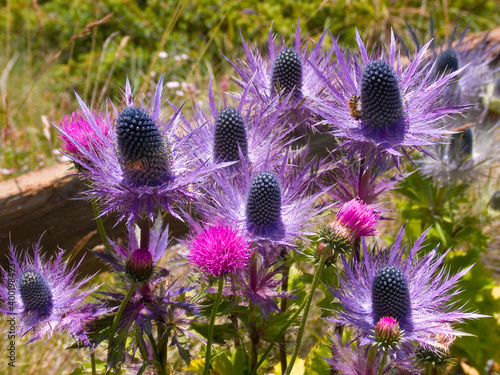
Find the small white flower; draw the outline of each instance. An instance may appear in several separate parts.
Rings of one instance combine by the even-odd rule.
[[[175,92],[177,96],[183,96],[185,95],[183,91],[182,90],[178,90]]]
[[[175,55],[174,58],[175,61],[181,61],[182,60],[181,56],[177,55]]]
[[[168,89],[172,89],[180,87],[180,83],[176,81],[170,81],[172,82],[168,82],[167,81],[166,86]]]
[[[168,53],[163,51],[162,51],[160,52],[159,52],[158,56],[160,57],[158,58],[165,59],[168,57]]]

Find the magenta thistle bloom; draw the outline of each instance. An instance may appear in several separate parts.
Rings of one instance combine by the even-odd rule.
[[[328,87],[328,97],[321,100],[321,114],[334,128],[331,133],[343,139],[343,145],[367,155],[372,156],[382,151],[389,153],[397,164],[400,157],[407,154],[408,149],[415,148],[419,149],[424,145],[433,143],[435,138],[441,137],[447,133],[440,122],[449,115],[459,112],[459,108],[450,106],[444,107],[439,105],[440,94],[452,79],[459,74],[460,70],[434,81],[432,74],[422,67],[427,44],[406,67],[400,63],[395,39],[393,34],[387,54],[369,55],[358,33],[356,39],[359,50],[357,57],[341,50],[334,38],[332,38],[333,47],[338,61],[335,70],[338,77],[333,82],[319,71],[317,72],[324,80]]]
[[[62,142],[62,149],[67,153],[78,156],[80,158],[84,158],[84,152],[80,151],[81,146],[88,152],[99,152],[99,149],[104,146],[104,142],[101,141],[99,135],[109,138],[111,136],[105,115],[101,112],[94,111],[92,115],[95,123],[99,127],[100,131],[96,132],[92,126],[88,122],[84,113],[79,110],[61,118],[60,127],[65,132],[59,134]]]
[[[56,257],[49,260],[39,253],[40,241],[33,248],[33,258],[26,254],[23,262],[19,259],[13,246],[10,246],[10,263],[14,267],[8,270],[2,269],[4,283],[0,287],[0,295],[5,302],[0,310],[6,314],[14,314],[21,321],[20,334],[24,335],[32,329],[33,335],[30,342],[42,337],[49,337],[57,330],[62,331],[67,330],[75,340],[79,340],[88,345],[89,341],[84,330],[85,324],[106,311],[99,305],[83,305],[83,300],[96,290],[97,286],[82,291],[83,286],[92,276],[86,277],[76,283],[76,271],[79,264],[70,269],[67,262],[62,261],[63,253],[61,249]],[[9,299],[9,292],[15,288],[15,300]]]
[[[331,52],[327,54],[321,46],[327,32],[321,36],[315,46],[311,47],[309,42],[304,42],[300,32],[300,25],[298,21],[292,48],[287,48],[284,40],[279,41],[270,29],[267,56],[262,56],[256,47],[251,48],[243,39],[243,45],[246,55],[246,61],[230,62],[240,77],[236,82],[245,90],[249,89],[249,96],[264,109],[277,96],[281,96],[285,101],[287,106],[283,108],[283,119],[291,120],[294,125],[299,125],[303,128],[313,128],[317,121],[316,117],[317,99],[323,98],[325,85],[314,70],[322,71],[324,75],[329,77],[333,72],[331,61]],[[280,128],[285,129],[286,124],[282,123]]]
[[[214,277],[219,277],[234,273],[239,270],[247,267],[252,251],[248,239],[241,234],[237,228],[227,224],[220,223],[212,225],[205,224],[204,228],[199,228],[192,234],[188,244],[190,248],[190,260],[192,264],[204,272]]]
[[[204,179],[207,172],[219,166],[206,167],[204,161],[199,162],[194,145],[190,143],[195,130],[180,114],[180,109],[174,109],[176,113],[165,123],[160,117],[162,100],[163,76],[158,82],[152,103],[148,105],[135,105],[128,79],[124,93],[125,108],[116,112],[116,123],[112,124],[108,118],[108,128],[115,130],[110,138],[106,138],[83,101],[77,96],[84,115],[89,125],[98,136],[98,141],[94,140],[93,146],[90,151],[80,144],[63,129],[58,129],[62,134],[68,137],[76,144],[83,155],[68,155],[71,159],[82,167],[82,175],[92,181],[86,195],[96,199],[101,205],[103,215],[115,211],[121,212],[121,218],[134,219],[145,216],[153,217],[155,212],[165,210],[179,218],[175,205],[184,205],[196,196],[196,192],[191,188]]]
[[[415,341],[421,344],[432,346],[440,345],[434,338],[439,335],[448,334],[455,336],[461,336],[466,334],[452,328],[452,324],[459,323],[466,319],[475,319],[483,316],[478,314],[465,312],[449,300],[460,292],[456,288],[457,281],[469,271],[471,266],[452,276],[442,266],[447,252],[438,257],[437,248],[419,258],[417,255],[425,238],[425,231],[410,250],[406,251],[402,240],[404,232],[403,228],[392,247],[386,251],[375,254],[363,246],[363,259],[350,265],[348,259],[344,260],[345,271],[338,288],[333,293],[337,297],[342,308],[336,321],[347,324],[358,329],[365,343],[373,339],[372,333],[379,320],[385,317],[390,317],[396,320],[404,332],[400,343],[407,346]]]
[[[368,206],[362,202],[356,199],[354,199],[342,205],[336,215],[334,220],[328,224],[333,228],[339,228],[338,230],[342,232],[346,231],[350,234],[346,237],[352,240],[359,237],[372,236],[376,234],[376,228],[379,218],[379,216]]]

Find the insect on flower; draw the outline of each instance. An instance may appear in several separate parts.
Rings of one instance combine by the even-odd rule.
[[[353,94],[350,98],[348,103],[349,111],[350,115],[356,120],[360,120],[362,116],[361,111],[359,104],[360,96]]]

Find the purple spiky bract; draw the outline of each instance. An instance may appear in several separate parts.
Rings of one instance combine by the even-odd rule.
[[[350,264],[348,260],[344,260],[345,271],[340,280],[339,288],[332,291],[338,299],[342,308],[336,321],[356,328],[363,338],[364,344],[373,341],[372,333],[377,321],[387,315],[397,320],[404,333],[400,342],[406,349],[411,350],[413,343],[432,346],[440,345],[434,339],[439,335],[446,334],[461,336],[466,334],[453,328],[453,324],[461,322],[465,319],[476,319],[484,316],[478,314],[465,312],[451,300],[459,293],[456,285],[459,279],[467,273],[471,266],[452,276],[443,265],[447,252],[438,256],[437,248],[423,255],[419,255],[427,230],[408,251],[403,243],[404,227],[392,246],[385,251],[377,253],[369,250],[366,244],[363,244],[363,257],[361,261]],[[390,278],[392,286],[388,286]]]
[[[126,274],[135,281],[145,281],[151,277],[153,270],[164,255],[170,245],[169,230],[168,224],[164,229],[162,217],[158,215],[149,231],[149,234],[137,233],[135,224],[131,221],[127,223],[127,229],[128,233],[126,243],[122,244],[116,242],[108,238],[111,247],[111,251],[95,251],[94,254],[117,272]],[[149,236],[148,249],[140,248],[140,236]],[[141,277],[144,275],[149,277]]]
[[[236,81],[248,94],[255,105],[265,109],[277,96],[285,105],[280,107],[280,120],[278,124],[280,129],[286,130],[290,123],[300,131],[315,129],[317,122],[317,115],[318,99],[323,98],[325,85],[315,72],[316,68],[329,78],[333,78],[334,73],[331,62],[333,51],[326,51],[323,45],[324,38],[329,34],[326,30],[317,42],[307,40],[301,36],[300,24],[297,22],[294,39],[291,46],[287,46],[284,39],[280,38],[273,34],[273,29],[270,30],[266,54],[261,54],[258,48],[250,45],[242,38],[243,46],[246,55],[245,59],[233,61],[226,57],[236,71],[239,76]],[[279,89],[282,95],[277,95]]]
[[[11,243],[9,257],[10,263],[13,267],[7,270],[1,269],[4,283],[0,285],[0,295],[5,302],[0,309],[3,313],[16,315],[21,322],[20,335],[23,336],[32,330],[33,334],[30,342],[43,337],[50,337],[56,331],[68,331],[75,340],[79,340],[86,345],[90,345],[85,330],[85,324],[108,311],[98,303],[91,305],[84,305],[84,300],[97,289],[97,285],[84,290],[84,286],[92,276],[87,277],[76,281],[76,274],[79,264],[70,269],[67,261],[63,261],[63,250],[59,250],[56,256],[50,259],[40,253],[40,240],[33,247],[33,257],[25,253],[22,260],[19,254]],[[14,302],[6,304],[12,291],[12,285],[16,285]]]
[[[217,278],[231,274],[247,267],[252,252],[247,238],[239,232],[239,230],[231,225],[221,223],[213,225],[205,225],[204,228],[192,233],[189,243],[190,251],[190,262],[196,267],[211,276]]]
[[[328,208],[320,199],[327,188],[321,188],[311,193],[310,187],[313,182],[309,176],[313,161],[301,166],[292,166],[288,164],[291,153],[287,152],[280,158],[273,159],[269,158],[256,166],[243,159],[239,174],[229,177],[220,170],[213,174],[215,184],[205,186],[206,198],[200,202],[198,209],[208,216],[219,217],[233,223],[259,245],[259,249],[293,246],[294,241],[310,232],[305,231],[308,220]],[[271,190],[260,191],[260,176],[252,189],[252,183],[261,173],[265,173],[261,177],[272,175],[267,182],[261,182]],[[262,200],[269,203],[273,207],[265,207],[261,210],[258,206]],[[282,198],[279,205],[279,194]]]

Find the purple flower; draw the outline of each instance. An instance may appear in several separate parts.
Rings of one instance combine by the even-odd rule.
[[[67,262],[62,260],[63,256],[63,250],[59,251],[56,257],[48,260],[39,253],[40,241],[33,248],[33,258],[26,254],[23,262],[19,259],[13,246],[10,246],[10,263],[12,267],[7,270],[2,269],[4,284],[0,285],[0,295],[5,302],[0,311],[6,314],[15,314],[21,322],[21,335],[25,335],[28,331],[33,330],[33,335],[30,342],[42,337],[49,337],[57,330],[62,331],[67,330],[74,338],[88,345],[89,343],[85,330],[87,323],[106,311],[99,304],[89,305],[83,305],[83,301],[96,290],[97,285],[83,292],[82,288],[92,276],[75,281],[78,264],[73,268],[69,268]],[[11,290],[15,290],[14,300],[8,298]]]
[[[390,317],[397,320],[404,332],[400,343],[408,347],[413,342],[435,347],[440,345],[435,338],[439,335],[449,334],[455,336],[465,335],[450,325],[469,319],[483,317],[478,314],[464,312],[449,300],[460,292],[456,288],[457,281],[471,269],[471,266],[450,277],[447,271],[442,265],[447,253],[437,256],[437,248],[418,259],[417,254],[425,238],[425,231],[410,250],[406,251],[402,240],[404,232],[403,228],[392,247],[386,251],[376,254],[363,247],[363,259],[350,265],[348,259],[343,260],[345,271],[338,288],[333,293],[337,297],[342,308],[336,321],[347,324],[358,329],[365,343],[370,342],[374,328],[381,318]]]
[[[439,103],[440,94],[452,79],[459,74],[460,70],[434,81],[432,74],[422,67],[427,44],[406,67],[400,63],[395,39],[393,34],[387,54],[369,55],[358,33],[356,39],[359,50],[357,56],[341,50],[334,38],[332,38],[333,48],[337,58],[335,69],[337,76],[333,81],[317,70],[317,74],[322,77],[327,86],[328,97],[321,99],[321,115],[334,127],[331,133],[344,139],[342,145],[371,157],[381,152],[389,152],[397,166],[401,156],[406,155],[410,147],[419,149],[424,145],[433,143],[435,138],[441,137],[447,133],[440,123],[445,117],[458,112],[459,108],[448,106],[443,108]]]
[[[309,42],[304,43],[300,33],[300,25],[298,21],[293,48],[286,47],[285,40],[277,41],[271,30],[269,35],[268,52],[266,56],[262,56],[257,48],[251,48],[243,39],[243,45],[246,55],[246,61],[230,62],[240,77],[236,81],[243,89],[248,90],[252,100],[254,100],[264,108],[277,96],[281,96],[287,105],[283,109],[283,120],[291,120],[292,124],[298,125],[302,128],[313,128],[317,122],[317,99],[322,98],[325,85],[315,72],[317,70],[321,71],[324,75],[329,77],[333,71],[330,61],[332,52],[326,53],[321,46],[327,32],[322,35],[314,47],[310,48]],[[286,124],[282,122],[280,128],[285,129]]]
[[[146,105],[134,105],[131,89],[128,80],[124,92],[125,109],[116,112],[116,121],[114,125],[107,116],[107,128],[115,130],[110,138],[106,137],[83,101],[77,97],[88,125],[96,135],[90,148],[82,144],[63,129],[59,128],[60,133],[72,141],[83,155],[68,155],[73,161],[81,166],[82,174],[91,182],[87,195],[100,203],[103,215],[115,211],[121,212],[121,219],[136,219],[143,216],[152,217],[157,210],[165,210],[179,218],[175,205],[184,205],[197,196],[192,187],[204,179],[207,171],[218,166],[205,167],[205,163],[199,161],[191,139],[197,131],[180,115],[180,109],[174,109],[176,113],[165,123],[160,117],[162,101],[163,76],[158,83],[152,104]]]
[[[332,358],[325,359],[339,374],[348,375],[374,375],[378,373],[382,357],[382,351],[377,351],[374,357],[370,359],[369,353],[370,348],[360,343],[359,340],[348,341],[344,344],[341,337],[337,334],[331,336],[332,344]],[[415,369],[412,363],[406,359],[395,358],[389,355],[381,374],[387,374],[392,373],[396,369],[398,374],[421,374],[421,371]]]
[[[293,246],[294,241],[305,234],[304,229],[309,219],[326,208],[318,202],[325,189],[320,189],[310,194],[311,181],[308,176],[312,163],[307,164],[301,169],[287,163],[290,155],[287,151],[279,163],[272,164],[267,160],[259,166],[251,166],[243,160],[240,173],[229,178],[225,174],[217,172],[213,174],[216,184],[206,187],[207,192],[206,199],[198,208],[208,216],[219,217],[234,224],[241,230],[247,233],[253,242],[259,245],[259,252],[279,246]]]
[[[140,247],[139,235],[136,230],[136,225],[132,222],[127,222],[128,236],[128,240],[126,246],[120,245],[108,238],[112,252],[97,251],[93,253],[116,270],[116,272],[123,273],[131,280],[139,282],[162,277],[164,272],[157,267],[158,263],[168,249],[170,243],[169,238],[169,230],[168,226],[163,230],[163,222],[160,214],[154,222],[153,226],[148,234],[141,233],[140,236],[149,236],[148,249]]]
[[[248,266],[248,261],[252,252],[250,248],[249,241],[232,225],[221,223],[211,225],[206,223],[203,228],[199,227],[192,233],[189,241],[190,253],[190,260],[192,264],[213,277],[221,277],[235,272]]]
[[[241,96],[238,103],[233,107],[225,103],[225,107],[218,109],[215,100],[211,85],[209,85],[208,102],[210,111],[205,111],[198,106],[194,114],[194,118],[197,124],[198,135],[192,140],[196,143],[197,150],[201,160],[210,160],[214,162],[235,162],[243,158],[250,164],[254,166],[264,164],[268,159],[273,162],[281,160],[284,150],[293,140],[292,134],[294,127],[289,121],[286,128],[282,130],[279,125],[282,121],[280,116],[286,104],[278,98],[272,99],[266,107],[257,106],[256,99],[250,100],[248,94],[252,85],[247,86]],[[242,164],[233,164],[229,169],[230,174],[240,169]]]
[[[427,60],[435,63],[427,66],[432,73],[434,78],[438,79],[445,75],[452,73],[462,68],[461,74],[452,79],[442,95],[443,100],[451,104],[473,105],[467,112],[471,111],[477,115],[479,108],[481,96],[484,96],[486,87],[493,80],[498,69],[492,69],[491,64],[494,58],[492,52],[494,47],[488,46],[487,37],[477,43],[473,38],[467,37],[468,27],[458,33],[456,28],[448,39],[446,45],[440,42],[433,33],[432,24],[430,28],[431,34],[428,38],[432,40],[431,45],[431,54],[428,54]],[[420,43],[414,30],[410,29],[410,34],[418,51],[420,48]]]

